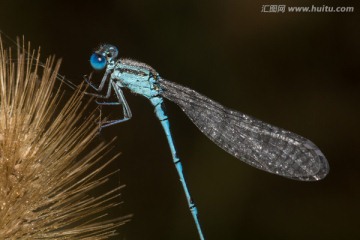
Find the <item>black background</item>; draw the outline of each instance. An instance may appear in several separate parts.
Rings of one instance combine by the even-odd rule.
[[[304,136],[316,143],[327,157],[331,167],[330,174],[323,181],[312,183],[297,182],[263,172],[243,164],[220,149],[198,131],[176,105],[166,101],[167,109],[179,155],[182,159],[189,187],[200,213],[199,217],[207,239],[360,239],[360,184],[359,72],[360,40],[358,3],[345,1],[319,1],[263,2],[231,0],[188,0],[66,1],[25,1],[0,1],[0,28],[11,37],[23,34],[35,46],[42,46],[42,55],[55,54],[63,59],[61,72],[78,85],[82,80],[82,75],[91,72],[88,60],[93,50],[101,43],[111,43],[118,46],[121,57],[128,57],[150,64],[165,78],[192,88],[225,105]],[[115,239],[134,240],[197,239],[197,234],[172,162],[166,139],[149,103],[145,98],[125,93],[133,113],[133,120],[104,130],[96,141],[107,141],[118,135],[115,148],[123,153],[111,168],[120,168],[120,173],[113,182],[127,184],[122,193],[123,204],[119,207],[119,215],[134,213],[133,221],[119,229],[121,235]],[[260,13],[263,4],[284,4],[288,6],[355,6],[355,13]],[[120,109],[114,108],[106,111],[116,117]]]

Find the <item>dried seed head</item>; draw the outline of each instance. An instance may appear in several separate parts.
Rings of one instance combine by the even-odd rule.
[[[54,88],[60,63],[52,58],[47,59],[45,66],[39,66],[39,53],[32,52],[30,57],[24,53],[30,52],[30,45],[25,49],[24,45],[18,48],[15,61],[11,59],[11,50],[4,50],[0,41],[0,239],[105,239],[116,234],[115,229],[126,221],[128,217],[106,220],[102,218],[103,212],[116,205],[116,198],[119,194],[121,186],[100,196],[89,197],[89,191],[107,182],[107,176],[99,178],[98,174],[115,156],[108,160],[101,159],[111,143],[101,144],[95,147],[82,158],[78,157],[92,141],[97,131],[93,115],[84,121],[84,110],[87,106],[83,102],[81,91],[76,91],[63,107],[59,107],[61,88]],[[95,163],[101,161],[106,161],[93,169]]]

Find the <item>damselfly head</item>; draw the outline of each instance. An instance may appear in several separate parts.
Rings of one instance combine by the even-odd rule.
[[[109,63],[113,62],[116,58],[118,54],[118,50],[115,46],[108,44],[104,44],[106,45],[102,45],[91,55],[90,59],[90,63],[94,70],[103,70],[107,65]]]

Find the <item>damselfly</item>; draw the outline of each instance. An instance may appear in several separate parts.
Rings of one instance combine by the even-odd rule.
[[[134,93],[139,94],[149,99],[155,109],[155,113],[165,132],[172,156],[173,162],[179,175],[185,195],[201,240],[204,238],[198,219],[196,206],[192,200],[183,174],[181,161],[177,155],[170,129],[169,121],[163,106],[165,98],[177,104],[201,131],[211,140],[230,154],[252,166],[268,172],[292,179],[304,181],[315,181],[324,178],[329,170],[328,162],[318,147],[309,140],[296,134],[263,122],[237,111],[231,110],[189,88],[173,83],[162,78],[153,68],[146,64],[132,60],[118,58],[118,50],[114,45],[106,44],[100,46],[90,57],[91,66],[97,71],[106,70],[98,87],[91,82],[91,77],[85,77],[86,82],[96,91],[101,92],[105,89],[105,94],[91,94],[103,101],[96,103],[102,105],[121,105],[123,113],[123,118],[104,122],[101,128],[106,127],[129,120],[132,116],[130,108],[121,89],[127,88]],[[108,101],[114,91],[117,102]]]

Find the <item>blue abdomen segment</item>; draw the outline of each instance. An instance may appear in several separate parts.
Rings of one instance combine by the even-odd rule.
[[[192,201],[191,196],[184,177],[183,172],[182,164],[179,157],[178,158],[176,150],[170,130],[170,124],[167,116],[164,110],[163,103],[163,98],[160,96],[153,96],[150,100],[155,109],[155,113],[157,117],[161,123],[165,133],[172,156],[173,162],[176,168],[181,183],[187,199],[188,206],[195,222],[199,235],[201,240],[204,240],[204,238],[200,225],[197,214],[198,214],[196,206],[194,202]]]

